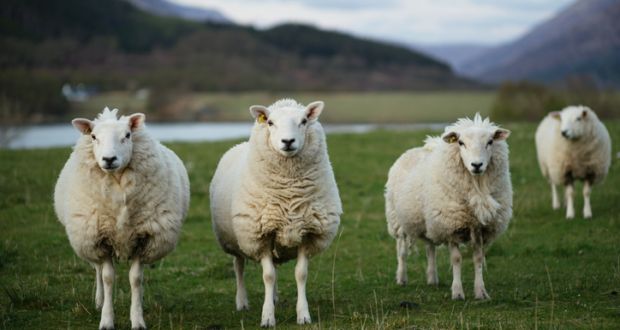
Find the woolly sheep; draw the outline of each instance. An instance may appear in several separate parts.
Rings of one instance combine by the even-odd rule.
[[[79,118],[71,122],[82,134],[61,173],[55,186],[54,203],[56,214],[65,228],[71,245],[78,256],[92,264],[96,271],[96,306],[102,309],[99,329],[114,329],[114,318],[112,294],[115,275],[113,259],[130,261],[129,281],[131,286],[131,301],[130,320],[133,329],[145,329],[142,306],[142,290],[143,264],[151,263],[165,256],[175,248],[189,204],[189,183],[187,173],[182,162],[173,152],[150,137],[144,127],[145,116],[139,113],[117,118],[117,109],[111,110],[107,108],[93,121]]]
[[[566,218],[571,219],[575,216],[573,200],[573,184],[576,179],[584,182],[583,189],[584,205],[583,216],[587,219],[592,217],[590,198],[592,186],[603,181],[608,173],[611,161],[611,140],[607,129],[590,108],[583,106],[569,106],[562,110],[549,113],[542,121],[538,127],[535,136],[538,160],[542,174],[550,182],[552,193],[552,209],[560,209],[560,202],[555,185],[564,185],[565,189],[566,211]]]
[[[243,277],[245,258],[260,262],[262,266],[265,296],[262,312],[261,327],[275,326],[274,303],[276,299],[276,271],[274,265],[296,258],[295,276],[298,293],[296,310],[298,324],[311,323],[305,291],[308,259],[327,248],[338,230],[342,208],[337,187],[327,151],[324,131],[318,120],[324,106],[323,102],[314,102],[305,107],[293,100],[283,99],[268,107],[257,105],[251,107],[250,111],[255,120],[249,141],[235,146],[225,153],[218,165],[210,186],[211,209],[213,229],[220,244],[224,251],[234,256],[234,266],[237,284],[236,305],[238,310],[248,309],[248,302]]]
[[[475,286],[474,291],[476,299],[489,299],[483,280],[484,249],[506,229],[512,216],[512,188],[510,179],[507,138],[511,133],[476,114],[474,120],[465,118],[446,128],[442,136],[427,138],[424,147],[410,149],[401,156],[390,169],[385,194],[388,231],[397,241],[397,283],[403,285],[407,283],[406,258],[409,247],[417,237],[426,243],[427,265],[427,283],[431,285],[438,284],[435,256],[435,245],[449,244],[453,274],[452,299],[464,299],[461,277],[461,256],[458,245],[470,242],[473,246],[473,259],[475,270]]]

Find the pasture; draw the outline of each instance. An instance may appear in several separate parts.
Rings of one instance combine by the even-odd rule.
[[[185,121],[203,120],[210,121],[251,121],[247,108],[253,104],[270,105],[274,100],[286,97],[293,98],[304,104],[322,99],[328,106],[321,118],[322,122],[337,123],[367,123],[440,122],[448,122],[457,117],[473,114],[478,111],[483,115],[487,115],[496,94],[492,91],[429,91],[427,92],[290,92],[286,93],[256,92],[228,93],[189,93],[174,95],[173,101],[150,102],[138,99],[132,94],[125,92],[110,92],[97,95],[84,103],[74,103],[72,115],[92,118],[106,106],[117,107],[126,113],[135,112],[145,112],[150,119]]]
[[[303,328],[372,329],[428,328],[559,329],[581,328],[618,329],[620,321],[620,161],[614,158],[609,176],[602,186],[595,187],[592,194],[593,220],[585,221],[581,215],[581,185],[576,186],[576,220],[564,220],[564,212],[551,210],[550,190],[540,174],[535,158],[533,136],[535,124],[504,124],[512,133],[510,139],[512,180],[514,187],[514,218],[508,230],[488,251],[485,280],[491,301],[473,301],[473,269],[470,249],[463,249],[463,283],[466,297],[465,301],[451,301],[450,296],[451,272],[446,248],[438,249],[439,287],[428,287],[425,283],[425,259],[423,245],[409,257],[409,283],[405,288],[395,285],[396,256],[395,242],[387,233],[384,215],[383,189],[389,167],[404,150],[421,144],[427,132],[397,132],[379,131],[361,135],[341,134],[328,136],[329,151],[345,210],[338,236],[326,252],[310,261],[307,293],[313,324]],[[75,256],[53,211],[52,192],[56,177],[70,152],[69,148],[40,150],[0,151],[0,329],[95,329],[101,316],[94,306],[94,269]],[[172,144],[171,148],[187,163],[192,187],[191,209],[177,249],[162,261],[145,269],[145,320],[150,329],[184,329],[257,328],[260,322],[263,291],[260,266],[251,262],[246,268],[246,281],[250,302],[250,311],[236,312],[234,300],[235,283],[231,257],[221,251],[211,230],[208,191],[209,182],[220,156],[237,140],[217,143]],[[288,263],[278,268],[279,302],[276,306],[277,328],[296,329],[294,263]],[[121,329],[129,328],[129,301],[128,264],[119,263],[115,291],[116,327]],[[607,122],[617,154],[620,138],[620,122]]]

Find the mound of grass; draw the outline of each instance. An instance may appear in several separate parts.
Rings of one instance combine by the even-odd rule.
[[[423,248],[412,252],[409,265],[409,285],[401,288],[395,284],[395,242],[387,233],[384,215],[383,189],[389,167],[404,150],[421,144],[427,132],[375,132],[362,135],[345,134],[328,136],[329,149],[345,210],[339,234],[329,250],[311,260],[307,291],[314,328],[485,328],[531,329],[538,328],[617,328],[620,323],[620,204],[620,163],[615,159],[605,184],[594,188],[592,198],[594,218],[588,222],[580,217],[572,221],[564,220],[562,211],[552,211],[549,188],[540,175],[535,158],[533,135],[535,126],[530,124],[504,125],[514,133],[510,136],[512,178],[514,186],[514,218],[508,230],[488,251],[485,279],[492,301],[473,301],[473,269],[470,250],[464,250],[463,279],[466,301],[450,301],[451,273],[446,248],[438,249],[439,287],[429,287],[425,284]],[[71,149],[63,149],[0,152],[0,327],[10,329],[96,328],[100,316],[94,305],[94,272],[88,264],[76,258],[53,211],[52,193],[55,180]],[[251,311],[236,312],[234,302],[235,285],[231,258],[221,251],[211,230],[208,193],[210,179],[221,154],[238,141],[170,145],[187,164],[192,185],[191,209],[177,250],[145,271],[145,319],[151,329],[251,328],[259,327],[263,293],[260,265],[251,262],[246,269]],[[294,263],[288,263],[278,268],[280,302],[276,308],[277,327],[296,329]],[[115,293],[116,326],[129,329],[129,302],[128,264],[119,263]],[[620,141],[620,121],[607,124],[614,141]],[[577,196],[577,209],[581,210],[582,200]]]

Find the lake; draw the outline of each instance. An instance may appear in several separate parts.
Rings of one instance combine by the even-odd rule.
[[[147,125],[149,132],[157,139],[163,142],[188,142],[215,141],[245,138],[249,136],[253,123],[227,122],[220,122],[216,123],[151,123]],[[60,147],[74,145],[80,134],[71,124],[53,124],[51,125],[37,125],[12,128],[10,134],[14,136],[8,140],[8,149],[22,149]],[[323,124],[327,134],[340,133],[364,133],[379,129],[394,130],[441,130],[446,124],[428,123],[422,124]]]

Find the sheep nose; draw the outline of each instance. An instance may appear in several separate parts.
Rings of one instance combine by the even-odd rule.
[[[563,137],[568,138],[568,131],[566,130],[562,130],[561,132],[562,136],[565,136]]]
[[[281,142],[285,144],[288,148],[289,147],[295,142],[295,139],[282,139]]]
[[[107,165],[111,165],[116,159],[117,161],[117,157],[115,156],[111,157],[102,157],[102,160],[106,162]]]
[[[481,169],[480,168],[483,164],[482,162],[476,163],[471,162],[473,163],[471,163],[472,167],[473,167],[477,170]]]

